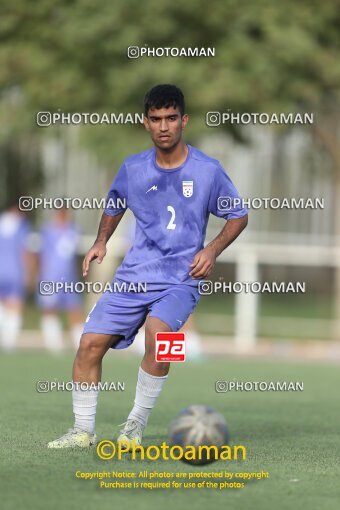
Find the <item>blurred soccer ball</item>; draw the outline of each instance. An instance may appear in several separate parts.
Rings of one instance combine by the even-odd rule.
[[[223,416],[211,407],[203,405],[191,405],[180,412],[175,418],[170,426],[168,444],[171,446],[179,446],[184,449],[189,445],[195,447],[197,453],[199,446],[215,446],[219,450],[221,446],[228,444],[229,434],[227,424]],[[206,451],[201,451],[201,459],[196,455],[196,460],[188,460],[183,457],[182,460],[192,464],[207,464],[216,460],[212,454],[209,459]]]

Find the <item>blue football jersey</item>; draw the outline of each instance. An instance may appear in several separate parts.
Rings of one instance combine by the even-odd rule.
[[[65,225],[60,225],[52,220],[44,224],[41,231],[40,275],[40,280],[51,281],[77,281],[76,251],[79,240],[79,234],[78,229],[75,224],[71,222]]]
[[[24,255],[28,248],[28,238],[31,231],[31,226],[28,220],[15,213],[6,211],[0,215],[0,284],[7,282],[11,282],[18,287],[23,287],[26,277],[26,268],[24,260]]]
[[[188,145],[188,153],[186,161],[180,166],[172,169],[165,169],[156,164],[156,148],[131,156],[125,160],[112,183],[107,198],[106,215],[116,215],[124,211],[124,205],[132,211],[136,220],[136,226],[134,243],[116,272],[116,278],[128,282],[147,282],[149,289],[159,289],[176,284],[198,285],[198,281],[189,276],[190,266],[197,252],[203,249],[209,214],[226,219],[239,218],[247,214],[247,210],[239,203],[234,205],[231,200],[240,197],[232,182],[218,161],[208,156],[192,146]],[[231,206],[226,210],[220,206],[221,197],[230,199]]]

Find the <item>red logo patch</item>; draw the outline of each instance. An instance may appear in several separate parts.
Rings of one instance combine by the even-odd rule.
[[[160,332],[156,334],[156,353],[155,357],[156,361],[161,362],[185,362],[185,333],[181,332]]]

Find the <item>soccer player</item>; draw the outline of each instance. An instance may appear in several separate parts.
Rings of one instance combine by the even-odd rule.
[[[145,353],[139,369],[134,405],[117,439],[141,445],[143,431],[168,375],[169,362],[155,362],[155,333],[178,331],[193,311],[199,299],[198,283],[209,276],[220,253],[235,240],[247,224],[247,210],[233,203],[232,199],[240,196],[219,162],[184,142],[182,135],[188,121],[182,92],[175,85],[157,85],[145,95],[145,127],[150,134],[154,147],[144,152],[127,158],[116,175],[109,192],[107,206],[102,216],[96,240],[83,261],[83,276],[87,276],[90,262],[96,259],[99,264],[106,255],[106,244],[116,229],[126,209],[130,208],[136,219],[135,241],[116,273],[114,282],[130,284],[147,283],[147,292],[126,292],[105,292],[88,315],[73,368],[74,382],[94,383],[95,388],[83,389],[78,384],[73,391],[74,426],[65,435],[47,444],[51,448],[61,448],[74,446],[87,447],[95,442],[95,418],[103,355],[111,348],[120,349],[130,346],[140,328],[145,322]],[[227,220],[218,236],[204,248],[204,243],[209,213]],[[229,197],[231,206],[226,212],[218,197]]]
[[[62,328],[58,315],[62,310],[66,309],[74,347],[78,349],[82,331],[82,324],[83,318],[81,308],[80,296],[72,292],[66,292],[64,288],[57,292],[49,293],[49,286],[57,282],[73,284],[78,281],[76,265],[76,251],[79,240],[79,234],[77,226],[70,218],[69,210],[64,206],[56,210],[52,219],[44,224],[41,231],[41,244],[39,266],[39,282],[46,282],[39,285],[38,304],[43,312],[41,322],[42,331],[45,344],[49,351],[58,352],[63,349]]]
[[[22,315],[29,279],[33,258],[29,244],[29,238],[31,230],[30,222],[26,218],[23,212],[18,207],[16,200],[9,208],[0,215],[0,348],[8,352],[13,351],[16,347],[18,336],[21,328],[22,320]]]

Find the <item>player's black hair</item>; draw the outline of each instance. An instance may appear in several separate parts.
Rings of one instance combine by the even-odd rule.
[[[170,84],[161,84],[154,87],[146,93],[144,100],[144,113],[146,117],[148,115],[149,109],[153,107],[157,109],[173,107],[175,108],[178,107],[182,117],[185,112],[185,103],[184,96],[182,92],[177,86]]]

